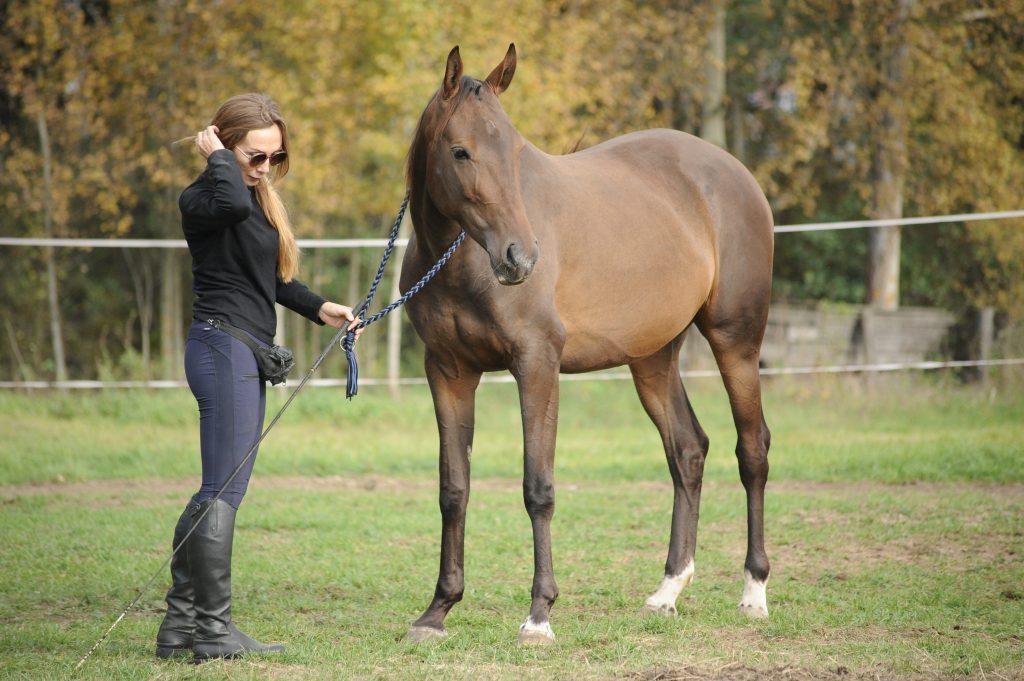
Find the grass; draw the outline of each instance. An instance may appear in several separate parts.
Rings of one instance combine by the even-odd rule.
[[[736,614],[745,544],[744,501],[732,451],[735,438],[724,394],[714,381],[691,381],[691,400],[712,441],[702,502],[696,582],[680,596],[678,618],[641,617],[637,609],[662,578],[672,494],[658,438],[627,383],[563,383],[557,464],[558,504],[553,530],[556,576],[562,593],[551,615],[558,642],[542,649],[515,646],[515,631],[528,610],[532,570],[530,526],[521,501],[521,434],[514,387],[488,384],[480,390],[467,535],[465,600],[448,617],[449,638],[433,645],[408,646],[400,638],[429,601],[437,571],[436,432],[427,391],[408,389],[398,402],[368,388],[350,404],[334,389],[304,392],[261,449],[251,490],[239,515],[234,579],[236,620],[253,635],[289,643],[286,656],[202,665],[156,662],[151,653],[167,578],[162,575],[77,678],[467,678],[786,678],[940,678],[962,676],[1024,678],[1024,420],[1024,393],[1012,389],[984,392],[916,379],[866,387],[860,381],[802,380],[769,382],[764,403],[773,438],[766,525],[773,571],[769,589],[770,621],[748,622]],[[166,557],[173,523],[197,481],[195,405],[187,391],[0,395],[0,677],[63,678]],[[282,404],[285,393],[274,392],[270,409]]]

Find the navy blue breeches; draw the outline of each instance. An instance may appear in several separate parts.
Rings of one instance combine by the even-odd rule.
[[[262,431],[265,409],[265,383],[259,379],[256,361],[252,350],[240,341],[198,319],[189,328],[185,350],[185,369],[188,384],[197,401],[200,419],[200,436],[202,467],[202,485],[193,498],[198,503],[214,498],[223,487],[231,474],[257,441]],[[256,456],[255,452],[220,497],[237,510],[246,492]]]

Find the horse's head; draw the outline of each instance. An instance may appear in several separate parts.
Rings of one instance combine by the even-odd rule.
[[[410,182],[415,195],[420,182],[437,210],[446,217],[460,224],[472,238],[488,252],[491,266],[499,282],[506,285],[521,284],[530,274],[539,255],[539,247],[522,202],[519,178],[519,155],[526,143],[500,105],[498,97],[511,83],[516,64],[516,51],[513,43],[502,61],[483,82],[463,75],[463,67],[457,45],[448,56],[443,83],[424,112],[410,155]]]

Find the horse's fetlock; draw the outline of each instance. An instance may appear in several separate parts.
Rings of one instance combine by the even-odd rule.
[[[758,581],[763,582],[767,581],[770,573],[770,563],[766,555],[762,554],[760,555],[749,555],[746,560],[744,566],[746,571],[748,571],[753,578]]]
[[[532,590],[531,596],[534,601],[538,600],[545,603],[549,606],[553,605],[559,595],[559,591],[556,585],[552,583],[553,584],[543,585]]]
[[[448,607],[462,600],[464,595],[464,580],[460,577],[456,578],[443,578],[439,580],[436,588],[435,595],[438,599],[444,602]]]

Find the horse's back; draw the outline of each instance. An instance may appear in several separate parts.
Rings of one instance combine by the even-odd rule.
[[[613,174],[628,173],[653,180],[653,189],[658,190],[665,184],[665,190],[692,199],[686,191],[680,192],[681,185],[688,185],[698,192],[704,200],[715,203],[722,201],[745,201],[751,204],[751,222],[763,223],[766,219],[770,230],[771,214],[762,190],[748,169],[727,151],[694,135],[671,129],[652,129],[625,134],[565,157],[569,159],[576,158],[582,163],[612,170]],[[764,229],[764,224],[758,224],[756,228]]]

